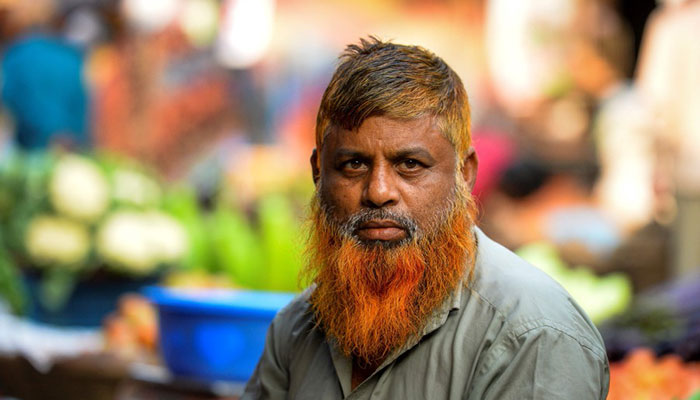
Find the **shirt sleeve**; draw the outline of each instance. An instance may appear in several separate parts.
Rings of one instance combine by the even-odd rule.
[[[280,340],[281,336],[282,321],[275,318],[267,331],[265,346],[263,353],[256,367],[252,376],[248,382],[241,400],[245,400],[264,399],[269,400],[286,399],[289,383],[288,364],[285,355],[284,341]]]
[[[469,399],[499,400],[519,399],[555,399],[604,400],[607,396],[609,381],[609,365],[603,350],[554,327],[548,326],[540,326],[516,335],[512,335],[494,343],[482,366],[478,370],[478,377],[468,396]]]

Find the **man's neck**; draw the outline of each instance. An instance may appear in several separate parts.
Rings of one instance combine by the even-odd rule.
[[[384,360],[384,358],[376,362],[369,364],[361,362],[355,357],[353,357],[352,362],[351,386],[351,390],[353,390],[373,374],[376,370],[381,364]]]

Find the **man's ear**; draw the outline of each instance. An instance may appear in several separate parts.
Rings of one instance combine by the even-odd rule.
[[[319,161],[317,149],[314,148],[311,155],[310,160],[311,167],[312,171],[312,176],[315,186],[319,180],[320,174]]]
[[[465,181],[470,193],[474,186],[476,178],[479,163],[477,155],[474,148],[470,146],[463,160],[462,159],[463,164],[462,173]]]

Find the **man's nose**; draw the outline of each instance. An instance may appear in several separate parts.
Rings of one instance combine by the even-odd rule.
[[[372,168],[371,172],[368,176],[363,192],[362,201],[364,206],[375,208],[379,208],[394,205],[399,201],[399,193],[397,189],[394,175],[391,166],[387,165],[379,165]]]

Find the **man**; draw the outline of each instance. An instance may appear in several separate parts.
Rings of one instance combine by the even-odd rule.
[[[486,237],[474,224],[476,208],[469,194],[477,171],[477,157],[471,145],[467,94],[458,76],[439,58],[422,48],[382,42],[373,38],[347,48],[321,102],[316,129],[317,146],[310,159],[317,190],[312,207],[308,273],[314,284],[277,315],[269,330],[264,352],[242,399],[605,399],[608,385],[608,365],[600,334],[570,296],[547,276]]]

